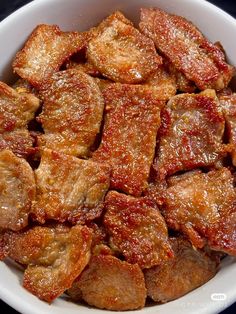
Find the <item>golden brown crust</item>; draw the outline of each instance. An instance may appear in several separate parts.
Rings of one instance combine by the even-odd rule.
[[[63,62],[73,54],[83,48],[86,44],[86,36],[77,32],[62,32],[57,25],[51,25],[41,24],[36,27],[25,44],[22,50],[18,52],[13,63],[13,70],[21,77],[29,81],[34,86],[38,87],[54,73],[58,71]]]
[[[103,132],[101,145],[93,155],[93,159],[96,161],[109,163],[112,167],[111,188],[117,189],[129,194],[139,196],[146,187],[152,161],[154,156],[156,141],[156,136],[160,123],[160,109],[166,103],[156,99],[152,92],[140,85],[136,86],[116,83],[112,83],[103,92],[106,108],[105,123]]]
[[[20,157],[26,158],[35,153],[36,149],[36,148],[33,147],[34,141],[33,137],[32,137],[27,129],[18,129],[13,131],[9,132],[0,133],[0,151],[5,149],[10,150],[17,156]]]
[[[34,152],[33,143],[34,142],[29,133],[27,129],[27,125],[34,117],[35,113],[39,107],[40,103],[39,99],[29,92],[24,91],[18,92],[6,84],[0,81],[0,151],[4,149],[9,149],[13,151],[17,156],[23,157],[27,157]]]
[[[188,80],[193,81],[199,89],[203,90],[207,88],[212,88],[219,90],[227,86],[234,73],[234,68],[226,63],[224,53],[215,45],[209,42],[193,24],[184,18],[176,15],[169,14],[162,10],[149,8],[143,8],[141,11],[141,21],[139,25],[142,32],[154,40],[156,47],[173,63],[176,68],[186,76]]]
[[[91,76],[96,77],[100,77],[101,75],[101,74],[96,68],[94,65],[87,61],[83,63],[80,63],[70,60],[66,63],[66,69],[76,69],[85,73]]]
[[[0,104],[1,102],[0,111],[0,133],[13,131],[13,130],[26,127],[28,122],[34,118],[34,115],[40,104],[39,99],[32,94],[26,93],[22,94],[17,92],[5,83],[0,82]]]
[[[9,232],[5,235],[5,246],[8,251],[8,255],[13,259],[21,263],[28,265],[24,275],[23,286],[32,293],[41,299],[50,302],[63,293],[67,289],[71,287],[74,280],[82,271],[89,261],[90,255],[90,247],[92,239],[92,233],[89,228],[77,225],[71,228],[60,225],[49,227],[34,227],[26,231],[17,233]]]
[[[95,219],[101,215],[103,208],[103,199],[109,187],[109,183],[110,167],[105,164],[96,163],[90,160],[83,160],[51,150],[45,149],[42,153],[41,162],[39,168],[35,171],[37,188],[37,196],[32,209],[36,219],[42,223],[49,219],[57,220],[61,222],[68,221],[74,223],[78,222],[83,223]]]
[[[236,254],[236,195],[233,183],[233,177],[229,170],[225,168],[204,173],[194,172],[190,175],[181,178],[181,180],[176,180],[167,190],[165,194],[164,207],[162,212],[169,227],[176,230],[179,230],[187,235],[195,247],[200,248],[204,246],[207,242],[210,248],[225,252],[234,255]]]
[[[148,38],[143,35],[129,23],[127,23],[125,17],[121,18],[121,12],[118,18],[116,13],[110,16],[97,27],[96,36],[89,41],[87,55],[90,62],[106,77],[116,82],[132,84],[141,82],[147,79],[150,74],[156,71],[161,63],[162,63],[161,58],[156,52],[153,42]]]
[[[10,150],[4,150],[0,152],[0,228],[5,229],[20,230],[28,224],[28,217],[31,210],[31,206],[32,202],[35,198],[36,190],[34,174],[28,163],[24,159],[16,157]]]
[[[44,100],[43,110],[38,119],[42,124],[45,134],[39,137],[39,146],[45,147],[63,152],[68,154],[86,158],[89,154],[89,150],[95,140],[96,136],[99,132],[103,113],[104,103],[102,95],[95,81],[88,75],[76,69],[67,70],[55,73],[48,81],[44,83],[40,90],[40,93]]]
[[[83,300],[87,302],[88,304],[99,308],[118,311],[139,309],[145,307],[146,291],[143,273],[137,264],[132,265],[124,261],[122,261],[113,256],[105,255],[93,256],[88,266],[81,275],[77,283],[77,287],[80,289]]]
[[[110,241],[115,248],[122,253],[128,262],[133,264],[136,263],[142,268],[149,268],[155,265],[161,264],[165,260],[172,257],[172,250],[168,241],[168,232],[165,222],[158,209],[151,201],[143,198],[136,198],[119,193],[111,190],[107,195],[105,200],[106,206],[106,212],[104,218],[104,224],[110,236]]]
[[[229,143],[230,145],[231,143],[231,152],[232,162],[235,167],[236,165],[236,94],[234,93],[230,94],[230,91],[228,91],[229,95],[225,95],[219,96],[220,104],[222,108],[224,115],[226,123],[227,139]]]
[[[201,94],[182,94],[172,97],[162,112],[162,125],[160,131],[159,150],[158,148],[157,157],[155,161],[155,166],[159,177],[162,181],[167,175],[171,175],[178,171],[189,170],[199,167],[210,166],[215,164],[221,159],[226,149],[222,143],[222,139],[224,132],[224,126],[225,124],[223,115],[219,107],[219,103],[216,98],[213,90],[207,90]]]
[[[203,251],[197,250],[186,240],[182,238],[170,238],[170,242],[174,252],[174,258],[166,261],[163,264],[144,271],[147,290],[147,294],[156,302],[164,303],[178,298],[204,284],[213,277],[214,277],[217,271],[219,262],[217,259],[213,258]]]
[[[148,89],[146,90],[150,90],[155,98],[159,100],[167,101],[173,96],[176,94],[176,87],[177,89],[175,75],[166,70],[164,66],[160,66],[156,72],[151,75],[150,76],[145,82],[142,86]]]

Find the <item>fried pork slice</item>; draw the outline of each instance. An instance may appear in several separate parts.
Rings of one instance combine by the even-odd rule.
[[[90,261],[88,267],[83,271],[81,275],[75,283],[72,291],[69,290],[69,294],[76,300],[80,299],[80,297],[89,304],[98,308],[118,311],[139,309],[144,307],[146,298],[146,291],[143,273],[137,264],[132,265],[113,256],[107,255],[100,255],[98,256],[93,256]]]
[[[132,84],[141,82],[147,79],[149,75],[157,70],[162,61],[161,57],[157,54],[153,41],[143,35],[136,29],[132,25],[119,11],[110,16],[98,26],[97,30],[95,31],[96,35],[89,41],[87,53],[88,59],[100,72],[104,76],[116,82]]]
[[[13,151],[17,156],[26,157],[34,152],[33,145],[33,140],[28,132],[27,127],[28,122],[34,118],[35,113],[39,107],[40,104],[39,99],[32,94],[28,92],[18,92],[6,84],[0,81],[0,151],[4,149],[9,149]]]
[[[168,64],[169,73],[170,71],[171,75],[175,77],[176,81],[176,86],[178,91],[188,93],[193,93],[196,89],[196,85],[191,81],[187,79],[187,78],[182,72],[178,71],[172,63],[168,61],[165,62]]]
[[[168,240],[168,231],[164,220],[157,207],[149,200],[142,198],[136,198],[123,194],[111,190],[107,195],[105,200],[106,212],[104,218],[104,225],[110,237],[111,248],[113,247],[123,254],[127,261],[132,264],[137,263],[142,268],[148,268],[161,263],[172,256],[172,250]]]
[[[73,282],[82,271],[89,261],[90,257],[90,247],[92,239],[92,232],[88,227],[78,225],[71,228],[60,225],[47,227],[36,226],[26,231],[16,233],[8,232],[4,235],[5,246],[8,252],[8,256],[19,263],[27,265],[24,275],[23,286],[33,294],[45,301],[52,302],[55,298],[59,296],[67,289],[71,287]]]
[[[226,122],[226,127],[228,140],[229,142],[232,146],[231,150],[232,150],[231,154],[232,158],[232,162],[235,167],[236,165],[236,93],[231,94],[233,95],[225,96],[221,96],[219,97],[220,103],[222,107]]]
[[[168,175],[173,174],[178,171],[194,169],[194,168],[215,165],[223,156],[225,148],[222,142],[222,138],[224,131],[224,117],[219,107],[219,103],[215,96],[215,92],[211,90],[207,90],[200,94],[182,94],[171,98],[163,112],[159,146],[157,157],[154,163],[158,173],[158,177],[162,180]]]
[[[27,129],[20,129],[9,132],[0,133],[0,151],[6,149],[11,150],[16,156],[25,158],[33,154],[36,150],[33,146],[34,142],[34,140]]]
[[[211,88],[218,90],[222,89],[228,85],[234,73],[234,68],[226,63],[224,53],[215,45],[208,41],[194,25],[183,17],[166,13],[166,12],[159,9],[147,8],[143,8],[141,11],[141,21],[139,25],[142,32],[153,40],[156,46],[167,59],[171,61],[178,71],[182,72],[186,77],[189,80],[195,83],[200,90]]]
[[[34,175],[33,171],[25,160],[16,156],[9,150],[2,150],[0,153],[0,229],[20,230],[28,224],[28,218],[31,208],[31,204],[35,197],[36,189]]]
[[[161,265],[153,267],[144,271],[146,287],[148,296],[156,302],[164,303],[178,298],[184,295],[209,281],[216,273],[218,268],[219,260],[209,255],[205,252],[201,250],[197,250],[193,248],[190,242],[182,238],[170,238],[170,242],[174,251],[174,258],[166,261]]]
[[[144,86],[153,93],[154,96],[159,100],[167,101],[176,94],[177,89],[175,76],[167,71],[163,66],[160,66],[159,69],[146,80],[143,86]]]
[[[38,121],[42,123],[45,134],[40,137],[39,144],[41,147],[45,147],[60,151],[64,153],[81,157],[87,157],[89,154],[89,150],[95,140],[96,136],[99,132],[103,114],[104,104],[103,98],[99,88],[95,81],[88,75],[76,69],[67,70],[55,73],[42,87],[40,92],[44,100],[43,110],[39,117]]]
[[[51,150],[45,149],[42,153],[41,161],[39,167],[35,172],[36,177],[37,193],[36,200],[33,206],[33,212],[37,220],[43,223],[50,218],[62,222],[66,221],[83,223],[86,221],[92,220],[100,216],[103,209],[103,199],[109,187],[109,183],[110,167],[105,164],[101,164],[88,160],[83,160]]]
[[[125,192],[132,195],[139,196],[147,186],[147,181],[155,152],[156,138],[157,131],[160,125],[160,109],[166,103],[156,99],[154,95],[147,87],[114,83],[103,90],[103,94],[105,99],[106,110],[105,121],[101,144],[97,151],[93,154],[93,160],[101,162],[108,162],[112,167],[111,187]]]
[[[61,66],[67,58],[84,47],[86,43],[86,35],[75,32],[62,32],[58,26],[41,24],[36,27],[25,44],[22,50],[18,52],[13,63],[13,69],[20,77],[29,81],[33,86],[38,87],[54,73],[58,71]]]
[[[74,69],[74,68],[86,73],[87,74],[94,77],[100,77],[101,75],[99,71],[98,71],[94,65],[88,62],[81,63],[70,60],[69,60],[66,65],[66,69]]]
[[[34,115],[40,104],[38,98],[33,95],[29,93],[24,93],[22,94],[17,92],[12,88],[6,84],[0,81],[0,133],[13,131],[13,130],[26,127],[28,122],[34,118]]]
[[[200,248],[207,242],[210,248],[230,254],[236,255],[236,194],[233,183],[233,176],[227,168],[220,169],[211,171],[207,173],[194,172],[188,176],[182,176],[180,180],[176,179],[172,181],[172,185],[166,191],[164,203],[164,207],[162,212],[165,218],[168,227],[178,231],[182,231],[190,240],[195,247]]]

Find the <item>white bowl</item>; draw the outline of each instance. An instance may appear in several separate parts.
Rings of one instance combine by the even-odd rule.
[[[203,0],[105,0],[35,0],[17,11],[0,23],[0,80],[7,82],[12,81],[11,64],[13,58],[35,26],[40,23],[58,24],[64,30],[85,30],[97,24],[107,15],[118,9],[123,11],[132,21],[138,21],[139,15],[139,8],[143,6],[156,6],[171,12],[184,16],[194,22],[211,41],[220,41],[226,50],[229,62],[236,66],[236,42],[234,38],[236,34],[236,21],[226,13],[209,3]],[[171,313],[180,314],[194,313],[198,314],[207,313],[218,313],[236,301],[236,262],[234,258],[227,257],[223,262],[220,270],[215,277],[203,286],[193,291],[180,299],[161,305],[149,306],[139,311],[130,311],[127,313],[155,314],[153,313],[167,314]],[[60,298],[50,305],[41,301],[21,287],[22,273],[16,265],[9,261],[0,263],[0,298],[20,312],[27,314],[64,314],[91,313],[103,314],[115,312],[101,310],[78,305]]]

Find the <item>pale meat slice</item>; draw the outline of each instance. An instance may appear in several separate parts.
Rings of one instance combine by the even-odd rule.
[[[174,251],[174,258],[164,262],[162,265],[154,267],[144,271],[146,287],[147,287],[147,295],[156,302],[164,303],[178,298],[186,294],[204,284],[212,278],[214,277],[218,269],[219,260],[203,251],[194,249],[190,242],[189,242],[183,238],[170,238],[170,242]]]
[[[57,25],[51,25],[41,24],[36,27],[26,42],[22,50],[19,51],[16,56],[13,63],[13,69],[19,76],[28,81],[34,86],[38,87],[54,73],[58,71],[65,60],[69,58],[73,54],[81,49],[86,45],[87,40],[85,34],[81,34],[77,32],[62,32]]]
[[[160,133],[159,148],[157,153],[157,157],[154,163],[160,179],[163,179],[167,176],[183,170],[190,170],[199,167],[203,167],[215,165],[222,157],[225,152],[225,147],[222,143],[222,139],[224,132],[224,126],[225,124],[223,115],[219,107],[219,102],[215,96],[215,92],[211,90],[207,90],[199,94],[183,94],[172,97],[162,112],[162,125]]]
[[[78,222],[83,223],[94,219],[101,215],[103,208],[103,200],[109,186],[110,167],[105,164],[101,164],[88,160],[82,160],[75,157],[47,149],[42,152],[41,161],[39,167],[35,172],[37,189],[37,193],[36,200],[33,205],[32,211],[36,219],[42,223],[49,219],[57,220],[61,222],[68,221],[74,223]]]
[[[25,158],[33,154],[36,150],[37,149],[33,147],[34,143],[34,140],[27,129],[19,129],[9,132],[0,133],[0,151],[6,149],[11,150],[16,156],[21,157]]]
[[[157,70],[162,61],[161,57],[157,53],[153,42],[142,34],[132,26],[132,23],[128,23],[125,17],[121,18],[122,14],[121,12],[110,15],[106,20],[102,22],[94,32],[94,37],[89,41],[87,53],[88,60],[99,70],[102,75],[116,82],[132,84],[141,82],[147,79],[149,75]]]
[[[101,162],[106,162],[110,164],[112,168],[111,187],[125,192],[132,195],[139,196],[146,187],[151,165],[154,157],[156,142],[156,137],[158,129],[160,125],[160,109],[164,106],[165,102],[156,99],[154,94],[149,90],[142,86],[129,85],[116,83],[113,83],[103,90],[106,109],[105,121],[101,143],[99,148],[93,155],[93,160]]]
[[[38,108],[40,104],[39,99],[32,94],[28,93],[24,93],[22,94],[17,92],[12,88],[6,84],[0,81],[0,134],[4,132],[9,132],[19,128],[23,128],[26,127],[28,122],[34,118],[34,115]]]
[[[55,73],[40,89],[40,93],[44,101],[43,109],[38,119],[42,124],[45,134],[40,137],[39,143],[40,147],[45,147],[60,151],[64,153],[81,157],[87,157],[99,131],[103,114],[104,104],[103,98],[99,88],[95,81],[88,75],[76,69],[67,70]]]
[[[181,16],[173,15],[159,9],[149,8],[143,8],[141,11],[141,21],[139,25],[142,32],[153,40],[156,46],[167,59],[172,62],[176,69],[184,74],[187,79],[195,83],[200,90],[211,88],[218,90],[222,89],[228,85],[234,73],[234,68],[226,63],[224,53],[218,47],[207,40],[197,28],[190,22]]]
[[[7,249],[8,256],[19,263],[27,265],[24,275],[23,282],[24,287],[39,298],[48,302],[52,302],[55,298],[59,296],[67,289],[71,287],[74,281],[88,263],[90,258],[90,249],[92,238],[92,232],[88,227],[78,225],[71,228],[60,225],[50,227],[42,226],[37,226],[25,231],[16,233],[10,232],[5,233],[4,238],[5,251]]]
[[[10,150],[4,150],[0,152],[0,229],[6,229],[19,230],[25,227],[28,223],[28,217],[31,210],[31,204],[35,197],[36,189],[34,175],[33,171],[25,160],[14,155]]]
[[[226,122],[226,127],[228,140],[231,145],[232,145],[231,150],[232,162],[235,167],[236,165],[236,95],[234,92],[232,95],[224,96],[220,96],[219,98],[225,118]]]
[[[143,85],[145,87],[152,92],[153,96],[157,98],[156,99],[160,100],[167,101],[176,94],[177,89],[176,80],[175,76],[167,71],[164,66],[160,66],[158,70],[147,79]]]
[[[117,311],[140,309],[144,307],[146,298],[146,291],[143,273],[137,264],[132,265],[113,256],[105,255],[98,256],[93,256],[90,261],[88,266],[82,273],[76,282],[77,290],[75,294],[75,286],[73,293],[74,298],[77,299],[81,296],[83,300],[89,304],[98,308]]]
[[[136,198],[123,194],[111,190],[107,195],[105,201],[106,212],[104,218],[104,225],[110,237],[110,243],[113,248],[122,253],[127,261],[132,264],[137,263],[142,268],[149,268],[155,265],[159,265],[165,260],[172,257],[173,253],[170,245],[168,241],[168,231],[164,219],[155,205],[149,200],[142,198]]]
[[[188,176],[182,176],[180,180],[175,179],[165,193],[164,207],[162,212],[168,227],[186,234],[194,246],[198,248],[202,247],[207,243],[211,249],[225,252],[228,254],[236,255],[236,192],[233,184],[234,178],[227,168],[211,171],[207,173],[194,172]]]

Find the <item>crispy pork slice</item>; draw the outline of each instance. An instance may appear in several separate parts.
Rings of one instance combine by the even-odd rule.
[[[86,35],[75,32],[62,32],[57,25],[51,25],[41,24],[36,27],[28,39],[23,49],[18,52],[13,63],[13,69],[20,77],[30,82],[33,86],[38,87],[54,73],[58,71],[65,60],[69,58],[73,54],[83,48],[86,44]]]
[[[160,110],[166,102],[157,100],[151,91],[145,87],[125,84],[113,83],[103,90],[103,94],[105,99],[106,113],[101,145],[93,155],[93,160],[101,162],[108,162],[112,167],[111,187],[132,195],[139,196],[147,186],[147,181],[149,174],[155,151],[156,139],[157,132],[160,125]]]
[[[59,296],[67,289],[71,287],[73,282],[82,271],[89,261],[90,257],[90,248],[92,240],[92,231],[85,226],[75,226],[71,228],[60,225],[54,226],[37,226],[22,232],[6,232],[4,235],[4,245],[9,257],[18,262],[27,265],[24,275],[23,284],[24,287],[39,298],[48,302],[52,302],[55,298]]]
[[[217,258],[207,254],[207,253],[202,250],[198,250],[192,247],[191,243],[183,238],[170,238],[170,242],[174,251],[174,258],[166,261],[161,265],[153,267],[144,271],[146,287],[148,296],[156,302],[164,303],[178,298],[184,295],[209,281],[216,273],[218,268],[219,262]]]
[[[171,75],[175,77],[176,81],[176,87],[178,91],[188,93],[193,93],[196,89],[197,88],[195,84],[191,81],[187,79],[187,78],[182,72],[178,71],[174,65],[169,61],[165,60],[165,62]]]
[[[195,83],[200,90],[211,88],[218,90],[222,89],[228,85],[234,73],[234,68],[226,63],[224,54],[220,48],[207,40],[197,28],[197,27],[183,17],[171,14],[159,9],[149,8],[143,8],[141,11],[141,21],[139,25],[142,32],[153,40],[156,46],[166,58],[172,62],[178,71],[182,72],[186,77],[189,80]]]
[[[105,200],[106,208],[106,212],[104,218],[104,225],[110,235],[110,239],[111,247],[113,247],[123,254],[127,261],[132,264],[137,263],[142,268],[148,268],[161,263],[172,256],[172,250],[168,240],[168,231],[164,219],[155,205],[149,200],[142,198],[136,198],[123,194],[111,190],[107,195]]]
[[[162,121],[162,126],[160,134],[159,149],[157,153],[157,157],[154,163],[158,173],[158,177],[162,180],[167,176],[179,171],[193,169],[199,167],[211,166],[215,164],[221,159],[224,154],[225,147],[222,143],[222,139],[225,124],[223,115],[219,107],[219,103],[215,96],[215,93],[211,90],[207,90],[200,94],[181,94],[171,98],[163,112]]]
[[[96,35],[89,41],[87,53],[88,59],[100,72],[104,76],[116,82],[131,84],[141,82],[147,79],[149,75],[157,70],[162,61],[161,57],[157,53],[153,41],[142,34],[135,28],[133,27],[131,22],[127,22],[127,19],[120,12],[116,12],[101,23],[95,31]]]
[[[74,68],[86,73],[87,74],[93,77],[101,77],[101,74],[93,64],[87,61],[83,62],[77,62],[70,60],[66,63],[66,69],[74,69]]]
[[[176,94],[177,88],[175,75],[166,70],[163,66],[160,66],[158,70],[147,79],[143,85],[144,86],[151,91],[156,98],[156,99],[160,100],[167,101]]]
[[[109,183],[110,167],[105,164],[101,164],[88,160],[82,160],[75,157],[47,149],[42,152],[41,161],[39,167],[35,172],[36,177],[37,193],[36,200],[33,205],[33,212],[36,219],[42,223],[49,219],[60,221],[60,222],[69,221],[73,223],[89,221],[100,216],[103,209],[103,199],[109,187]]]
[[[195,247],[200,248],[207,243],[211,249],[225,252],[228,254],[236,255],[236,192],[233,184],[234,178],[227,168],[211,171],[207,173],[194,172],[188,176],[182,176],[180,180],[175,179],[165,193],[164,207],[162,212],[169,228],[183,232],[187,236]]]
[[[33,137],[32,137],[27,129],[18,129],[13,131],[9,132],[0,133],[0,151],[6,149],[11,150],[16,156],[25,158],[31,155],[37,150],[33,147],[34,141]]]
[[[89,154],[89,150],[95,140],[96,136],[99,132],[104,108],[104,101],[99,88],[95,81],[88,75],[76,69],[67,70],[55,73],[41,88],[40,93],[44,101],[43,109],[38,119],[42,124],[45,134],[40,137],[39,142],[40,146],[49,148],[63,152],[68,154],[86,158]]]
[[[25,227],[28,223],[28,217],[31,210],[31,206],[32,202],[35,198],[36,189],[34,175],[33,171],[27,162],[23,159],[16,156],[9,150],[2,150],[0,153],[0,229],[4,229],[19,230]]]
[[[235,167],[236,165],[236,93],[234,93],[230,95],[224,95],[219,97],[220,103],[221,104],[225,119],[226,123],[226,128],[228,140],[229,142],[232,146],[231,150],[232,150],[231,154],[232,158],[232,162]]]
[[[118,311],[139,309],[144,307],[146,298],[146,291],[143,274],[138,264],[132,265],[113,256],[107,255],[100,255],[98,256],[93,256],[90,261],[88,267],[83,271],[81,275],[76,281],[70,294],[74,299],[78,300],[80,297],[89,304],[98,308]]]
[[[0,81],[0,151],[4,149],[8,149],[13,151],[16,155],[25,158],[34,152],[33,145],[34,142],[27,129],[27,125],[34,117],[35,113],[39,107],[40,103],[39,99],[28,91],[24,91],[18,92],[6,84]]]
[[[9,132],[19,128],[23,128],[26,127],[28,122],[34,118],[34,115],[40,104],[39,99],[32,94],[28,93],[21,94],[17,92],[12,88],[6,84],[0,81],[0,135],[4,132]]]

